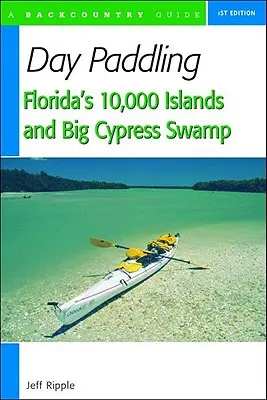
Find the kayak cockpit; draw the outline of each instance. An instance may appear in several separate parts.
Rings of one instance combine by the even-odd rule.
[[[142,268],[146,268],[152,264],[160,261],[160,259],[170,253],[175,246],[177,242],[177,237],[179,237],[179,233],[174,235],[170,234],[161,234],[157,239],[152,241],[148,243],[147,248],[143,250],[136,248],[127,248],[125,253],[126,257],[117,267],[116,270],[121,269],[129,273],[133,273],[138,271]]]

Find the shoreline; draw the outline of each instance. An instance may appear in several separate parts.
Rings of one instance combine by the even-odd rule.
[[[141,187],[128,186],[128,189],[122,188],[102,188],[104,189],[96,188],[84,189],[66,190],[52,191],[26,192],[28,191],[22,192],[1,192],[1,197],[6,197],[10,195],[32,195],[39,194],[37,195],[45,194],[50,193],[48,194],[67,193],[77,192],[96,191],[123,191],[131,189],[135,189],[168,190],[188,190],[193,191],[198,193],[200,192],[217,194],[218,193],[230,193],[251,194],[255,194],[266,195],[266,192],[243,191],[225,190],[200,190],[191,188],[167,187],[155,187],[151,186],[149,187],[145,187],[139,186]]]

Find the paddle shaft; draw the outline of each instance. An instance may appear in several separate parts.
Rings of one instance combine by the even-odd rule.
[[[130,248],[125,246],[124,246],[103,240],[104,239],[90,238],[90,241],[92,245],[99,247],[107,248],[110,247],[114,247],[128,250]],[[189,260],[180,259],[172,257],[170,257],[162,255],[158,255],[158,257],[164,258],[177,261],[192,265],[198,266],[199,265],[192,262]],[[150,254],[152,253],[148,251],[144,251],[145,254]],[[203,268],[205,269],[208,267],[199,266],[199,268]],[[174,235],[177,236],[178,236],[178,234]]]
[[[172,257],[165,256],[163,255],[159,255],[159,257],[160,257],[168,259],[177,261],[182,262],[189,264],[190,264],[190,261],[185,260]],[[129,249],[129,247],[127,247],[119,245],[116,244],[114,247],[119,248],[125,249]],[[151,254],[150,252],[142,251],[147,254]]]

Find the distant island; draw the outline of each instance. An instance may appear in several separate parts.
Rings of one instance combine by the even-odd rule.
[[[140,188],[157,189],[192,189],[192,186],[176,186],[178,185],[172,186],[159,186],[155,185],[155,186],[140,185],[136,185],[136,186],[131,185],[128,187],[132,188],[136,188],[134,189]]]
[[[128,189],[127,185],[121,183],[117,183],[92,181],[81,181],[75,180],[54,176],[49,176],[46,172],[42,171],[36,174],[29,173],[24,170],[20,170],[16,169],[12,170],[1,170],[1,192],[43,192],[66,191],[97,189]]]
[[[218,191],[243,192],[266,193],[266,178],[254,178],[256,179],[244,180],[221,180],[205,182],[198,182],[193,185],[192,189],[195,190]]]
[[[243,192],[266,193],[266,178],[255,178],[255,179],[245,180],[221,180],[202,182],[198,182],[191,186],[177,186],[179,185],[171,186],[152,186],[144,185],[134,186],[130,186],[130,188],[136,188],[159,189],[184,189],[213,191],[220,191]]]
[[[81,181],[49,175],[43,171],[35,174],[29,173],[22,169],[21,170],[15,169],[11,170],[7,169],[5,170],[1,170],[1,192],[44,192],[67,191],[97,189],[124,189],[135,188],[158,189],[189,189],[194,190],[241,192],[266,193],[266,178],[258,178],[247,180],[220,180],[204,182],[198,182],[191,186],[187,186],[177,185],[173,186],[143,185],[136,186],[120,183],[93,181]]]

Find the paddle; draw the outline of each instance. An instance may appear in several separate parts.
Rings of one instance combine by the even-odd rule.
[[[102,239],[93,238],[89,238],[90,242],[93,246],[105,248],[114,247],[116,248],[129,249],[129,247],[121,246],[123,245],[116,244],[112,242],[106,241]],[[202,269],[207,269],[208,267],[203,266],[199,266],[199,265],[194,263],[189,260],[185,260],[172,257],[165,256],[163,255],[159,255],[159,257],[186,263],[192,265],[196,266]],[[142,251],[147,254],[151,254],[151,252]]]

